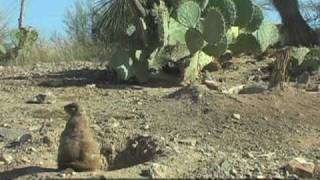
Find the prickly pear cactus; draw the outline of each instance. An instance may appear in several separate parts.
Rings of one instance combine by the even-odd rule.
[[[194,28],[189,28],[185,35],[186,44],[190,52],[190,54],[194,54],[202,48],[204,44],[204,39],[202,35],[198,30]]]
[[[198,3],[192,1],[188,1],[184,3],[183,3],[178,7],[177,12],[177,21],[188,28],[195,28],[199,21],[201,17],[201,9]]]
[[[145,76],[148,76],[150,68],[159,71],[170,62],[177,62],[182,61],[186,67],[184,77],[185,81],[192,81],[197,79],[203,67],[214,60],[219,58],[229,49],[236,53],[261,53],[277,41],[277,33],[272,25],[263,23],[263,14],[261,9],[250,0],[160,0],[154,8],[150,11],[158,24],[156,28],[147,26],[150,19],[138,18],[142,24],[133,24],[132,28],[128,29],[127,35],[134,37],[129,39],[131,45],[128,51],[121,50],[115,53],[110,63],[112,67],[117,73],[120,79],[126,80],[135,77],[145,82]],[[155,41],[156,39],[160,42],[150,48],[148,43]],[[136,50],[142,50],[140,56],[136,55]],[[152,32],[156,29],[156,33]]]
[[[301,63],[300,68],[302,72],[305,71],[312,72],[317,71],[315,72],[320,72],[320,49],[318,48],[314,48],[316,49],[311,49],[306,55],[303,62]]]
[[[221,41],[215,44],[209,44],[202,49],[202,51],[206,54],[210,56],[212,56],[218,59],[221,56],[225,53],[228,48],[228,41],[226,36],[224,36],[221,40]]]
[[[197,80],[199,77],[201,70],[207,65],[211,62],[212,62],[212,57],[211,57],[200,51],[199,51],[191,58],[189,66],[186,68],[184,77],[185,81],[189,81],[188,82]]]
[[[254,9],[252,17],[246,29],[247,31],[252,32],[253,32],[259,29],[259,28],[263,22],[264,18],[263,12],[261,8],[259,6],[255,5],[254,4]]]
[[[1,43],[0,46],[0,56],[6,54],[6,49]]]
[[[254,6],[252,1],[250,0],[233,0],[234,3],[236,8],[237,16],[236,20],[235,21],[235,25],[241,27],[245,28],[248,24],[252,18],[254,10]]]
[[[219,10],[222,14],[225,21],[225,24],[227,28],[231,28],[230,27],[235,24],[234,23],[237,17],[235,4],[234,3],[232,0],[210,0],[207,6],[209,8],[207,9],[214,8],[215,8]]]

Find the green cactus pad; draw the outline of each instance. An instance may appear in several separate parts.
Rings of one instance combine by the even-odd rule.
[[[254,9],[254,6],[251,0],[233,0],[234,4],[235,4],[237,17],[235,23],[235,25],[241,27],[245,28],[248,24],[252,18]]]
[[[189,81],[188,82],[197,80],[198,79],[202,69],[207,65],[212,62],[213,59],[212,58],[201,51],[198,51],[191,59],[189,66],[186,68],[184,76],[185,81]]]
[[[167,31],[164,32],[168,35],[166,35],[165,45],[176,45],[177,43],[184,44],[185,44],[185,34],[187,30],[187,28],[181,24],[176,21],[175,19],[171,18],[170,17],[168,24]]]
[[[261,49],[260,45],[256,37],[249,33],[244,33],[240,34],[235,42],[236,43],[230,44],[230,46],[229,47],[233,54],[247,53],[251,54],[260,53],[262,52]]]
[[[213,57],[218,58],[223,55],[226,51],[228,47],[227,38],[225,35],[220,42],[216,44],[212,45],[209,44],[202,49],[203,52],[210,56],[215,56]]]
[[[234,24],[235,21],[237,16],[236,15],[236,8],[234,2],[231,0],[210,0],[207,7],[211,9],[211,7],[213,7],[219,9],[221,13],[222,13],[225,20],[226,26],[227,27],[229,28],[230,27]]]
[[[294,68],[295,68],[301,65],[304,60],[306,55],[310,52],[310,49],[306,47],[290,47],[290,52],[291,60],[293,67]]]
[[[185,35],[186,44],[191,54],[193,54],[200,50],[203,46],[204,44],[204,40],[202,35],[198,30],[194,28],[189,28]]]
[[[213,8],[209,10],[204,19],[202,23],[203,29],[203,35],[205,40],[210,44],[215,44],[221,41],[222,38],[225,34],[225,22],[223,16],[220,11],[214,8]]]
[[[259,6],[255,5],[254,4],[254,9],[252,18],[249,23],[246,29],[250,32],[254,32],[254,31],[258,30],[264,19],[263,11],[262,10]]]
[[[259,43],[261,48],[262,53],[263,52],[269,47],[279,42],[280,37],[278,28],[272,23],[265,21],[264,21],[257,31],[256,31],[252,34],[255,36]]]
[[[0,55],[2,55],[6,54],[6,49],[1,43],[0,45]]]
[[[320,49],[318,48],[314,48],[316,49],[311,49],[309,53],[306,55],[304,60],[300,66],[300,69],[303,71],[307,71],[311,72],[316,71],[320,72]]]
[[[197,2],[191,1],[187,1],[181,4],[180,4],[177,10],[177,20],[183,25],[189,28],[195,28],[199,21],[201,17],[201,9]]]
[[[129,51],[121,50],[119,50],[115,52],[111,58],[110,66],[117,74],[117,78],[119,78],[121,80],[128,80],[134,76],[134,74],[132,70],[133,61],[130,57],[130,55]]]

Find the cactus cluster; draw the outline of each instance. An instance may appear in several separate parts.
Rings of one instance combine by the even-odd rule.
[[[305,72],[313,73],[314,72],[320,72],[320,49],[318,48],[312,48],[310,49],[306,47],[288,47],[288,49],[290,57],[290,65],[289,70],[290,72],[290,76],[295,77],[296,77]]]
[[[140,57],[136,56],[136,52],[121,52],[126,55],[125,58],[121,57],[116,53],[112,61],[117,61],[117,63],[111,63],[112,67],[120,74],[121,79],[127,79],[138,75],[137,74],[142,69],[154,68],[158,70],[169,61],[184,61],[187,59],[189,63],[184,71],[185,80],[190,81],[197,79],[202,68],[225,53],[229,48],[234,54],[243,53],[260,53],[278,41],[278,34],[277,29],[273,24],[265,22],[261,8],[254,4],[252,0],[161,0],[159,6],[152,12],[158,15],[159,21],[157,32],[158,37],[150,36],[142,36],[150,39],[143,41],[154,41],[161,40],[157,47],[153,49],[147,48],[135,48],[134,51],[141,50]],[[148,77],[148,70],[144,70],[141,76]],[[142,34],[150,32],[147,27],[144,33],[140,32],[140,40]],[[132,61],[131,65],[124,61]],[[140,28],[135,28],[137,32]],[[125,67],[125,72],[122,67]],[[134,26],[138,27],[136,23]],[[136,42],[134,44],[140,44]]]

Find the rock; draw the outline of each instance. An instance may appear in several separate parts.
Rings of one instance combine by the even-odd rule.
[[[120,122],[118,122],[118,120],[114,118],[110,118],[108,121],[108,127],[111,128],[116,128],[120,126]]]
[[[240,90],[239,93],[240,94],[257,94],[262,93],[268,90],[268,86],[264,83],[255,83],[257,84],[250,85],[243,87],[244,88]]]
[[[221,93],[226,94],[239,94],[239,92],[246,86],[242,85],[239,85],[232,87],[228,89],[226,88],[222,89],[221,92]]]
[[[32,147],[31,146],[28,150],[31,152],[38,152],[36,148]]]
[[[306,91],[311,92],[320,92],[320,84],[308,84],[306,87]]]
[[[197,140],[192,138],[187,138],[189,139],[178,140],[178,143],[190,146],[194,146],[193,147],[197,144]]]
[[[143,126],[144,131],[145,130],[149,130],[150,128],[151,127],[147,124]]]
[[[246,154],[245,152],[244,157],[254,159],[255,158],[253,154],[250,152],[247,153]]]
[[[12,163],[14,159],[11,155],[7,154],[1,154],[0,157],[0,161],[4,162],[6,164],[11,164]]]
[[[241,118],[241,115],[239,114],[232,114],[232,118],[238,120],[242,119]]]
[[[315,165],[313,163],[309,162],[302,158],[296,158],[292,160],[288,162],[288,163],[285,167],[286,170],[292,174],[295,174],[299,176],[300,177],[305,178],[309,178],[313,176],[315,168]]]
[[[30,100],[25,103],[32,104],[51,104],[55,102],[54,97],[51,93],[47,93],[45,94],[39,94],[34,97]]]
[[[89,84],[85,86],[88,88],[93,88],[91,89],[96,88],[96,84]]]
[[[166,167],[163,165],[156,163],[152,163],[151,167],[149,169],[145,170],[142,171],[142,175],[145,176],[146,176],[152,179],[164,178],[165,176],[165,172],[167,167]]]
[[[267,177],[262,175],[259,175],[255,178],[258,179],[267,179]]]
[[[21,161],[24,163],[30,163],[30,161],[27,157],[23,156],[22,158],[21,156]]]
[[[314,172],[314,177],[320,178],[320,164],[316,164],[318,165],[315,165]]]
[[[12,128],[11,129],[7,128],[1,128],[0,126],[0,136],[2,140],[3,141],[8,144],[8,146],[9,148],[15,146],[20,145],[31,140],[32,138],[31,134],[26,131],[20,129],[16,129]]]
[[[220,86],[220,83],[214,80],[205,80],[204,83],[209,89],[214,90],[218,90]]]

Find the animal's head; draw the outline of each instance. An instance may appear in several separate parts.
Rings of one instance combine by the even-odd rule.
[[[76,114],[80,113],[80,108],[79,104],[74,102],[75,103],[71,103],[64,106],[64,108],[65,112],[69,114],[71,116],[75,115]]]

